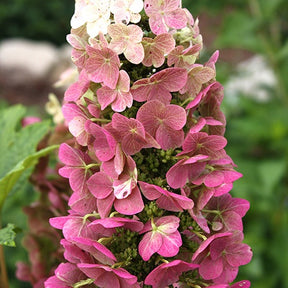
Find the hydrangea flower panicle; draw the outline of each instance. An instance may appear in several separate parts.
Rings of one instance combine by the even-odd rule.
[[[62,143],[59,150],[59,159],[64,165],[58,172],[64,177],[69,178],[65,186],[72,194],[67,197],[68,216],[50,218],[51,227],[61,230],[62,259],[68,263],[59,265],[55,275],[47,279],[44,287],[93,287],[138,288],[142,287],[163,288],[208,287],[212,288],[249,287],[251,282],[245,280],[232,284],[237,275],[239,266],[247,264],[253,256],[250,247],[243,243],[243,218],[249,208],[249,201],[232,197],[229,193],[233,186],[233,182],[243,175],[235,170],[236,166],[225,150],[227,142],[224,136],[226,120],[220,106],[224,95],[223,86],[216,81],[216,64],[219,54],[217,50],[204,65],[200,56],[204,46],[198,20],[186,9],[181,7],[181,0],[76,0],[75,11],[71,21],[72,29],[67,38],[72,47],[72,57],[78,71],[78,78],[66,91],[62,110],[70,135],[69,144]],[[32,269],[40,261],[34,261],[32,268],[22,265],[19,269],[19,275],[24,279],[34,278]],[[50,196],[56,206],[62,207],[60,199],[52,188]],[[40,266],[36,270],[38,283],[43,283],[44,266]],[[37,257],[42,253],[37,245],[34,252]],[[67,273],[68,268],[74,273]]]

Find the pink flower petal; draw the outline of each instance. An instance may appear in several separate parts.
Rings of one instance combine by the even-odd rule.
[[[167,126],[161,125],[157,130],[155,137],[157,141],[160,145],[163,150],[173,149],[181,146],[184,140],[184,132],[181,130],[174,130]]]
[[[116,145],[116,141],[111,133],[110,133],[104,128],[90,121],[87,121],[85,125],[85,130],[86,128],[87,132],[93,135],[95,139],[93,145],[95,152],[96,155],[100,161],[105,161],[103,162],[110,160],[115,154]]]
[[[164,257],[173,257],[177,255],[179,251],[179,247],[181,247],[182,243],[182,241],[180,233],[177,231],[174,232],[174,233],[167,235],[164,237],[162,237],[162,244],[160,248],[157,252],[160,255]]]
[[[182,9],[177,9],[175,10],[170,12],[164,15],[164,18],[167,25],[172,28],[179,29],[183,28],[186,26],[187,22],[186,14],[184,10]]]
[[[147,233],[146,233],[140,242],[138,247],[140,256],[141,256],[144,261],[148,261],[153,254],[157,252],[160,248],[162,244],[162,237],[160,233],[154,232],[149,232]]]
[[[147,285],[152,285],[153,288],[166,288],[167,286],[172,284],[178,281],[180,275],[184,272],[195,269],[199,267],[199,265],[191,263],[188,263],[181,260],[174,260],[169,263],[162,263],[149,273],[144,282]]]
[[[199,272],[201,276],[202,277],[206,280],[209,280],[214,279],[221,275],[221,274],[223,270],[223,262],[222,258],[220,258],[213,260],[208,256],[208,257],[203,260],[200,265]]]
[[[95,197],[99,199],[103,199],[107,197],[113,192],[112,179],[103,172],[98,172],[91,176],[87,182],[87,185],[90,191]]]
[[[115,198],[114,194],[112,193],[105,198],[101,199],[97,199],[97,202],[98,212],[101,218],[105,218],[108,217],[114,202]]]
[[[115,210],[122,214],[127,215],[133,215],[138,213],[142,211],[144,207],[144,205],[142,197],[138,187],[137,185],[132,191],[132,192],[127,198],[121,199],[116,199],[114,203],[114,206]]]
[[[85,68],[89,77],[91,81],[98,83],[103,82],[105,86],[107,86],[112,89],[115,88],[118,80],[119,74],[120,61],[118,55],[112,50],[108,48],[103,48],[102,50],[91,48],[93,47],[88,46],[87,50],[90,57],[87,60]]]
[[[84,156],[84,154],[82,151],[78,150],[75,149],[65,143],[62,143],[59,148],[59,154],[58,152],[59,159],[61,162],[67,165],[72,166],[79,166],[81,167],[86,164],[85,163],[83,160]]]
[[[210,245],[213,240],[218,238],[225,237],[232,235],[232,233],[226,232],[225,233],[221,233],[215,234],[211,236],[200,244],[200,245],[194,254],[192,258],[192,261],[195,261],[196,258]]]

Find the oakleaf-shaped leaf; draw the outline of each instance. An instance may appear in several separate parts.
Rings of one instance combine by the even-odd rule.
[[[21,175],[37,163],[38,158],[44,156],[54,149],[56,148],[56,146],[45,149],[35,153],[38,144],[48,131],[49,129],[49,122],[46,121],[40,122],[21,128],[20,121],[25,115],[26,109],[20,105],[16,105],[0,111],[0,153],[0,210],[2,207],[5,199],[12,188]]]
[[[59,147],[58,145],[53,145],[32,154],[27,157],[21,161],[17,163],[17,165],[11,170],[2,178],[0,180],[0,211],[6,198],[9,192],[10,192],[14,185],[20,177],[28,168],[32,167],[37,164],[39,158],[43,157],[47,155],[52,151]]]

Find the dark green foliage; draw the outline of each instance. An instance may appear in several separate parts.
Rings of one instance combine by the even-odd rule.
[[[69,33],[70,29],[70,20],[73,14],[74,8],[74,1],[70,0],[38,1],[40,0],[1,0],[0,5],[0,24],[1,28],[0,33],[0,39],[16,37],[33,39],[34,40],[48,41],[58,45],[65,43],[65,35]]]

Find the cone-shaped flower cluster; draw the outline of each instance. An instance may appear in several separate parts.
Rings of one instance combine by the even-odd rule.
[[[199,63],[202,41],[198,25],[188,10],[181,7],[180,0],[115,0],[107,1],[77,0],[71,24],[73,28],[67,38],[73,48],[72,58],[79,71],[79,80],[66,90],[63,106],[63,113],[71,134],[75,137],[75,145],[61,144],[58,157],[64,166],[58,172],[68,179],[73,192],[69,200],[69,215],[50,219],[51,226],[62,230],[64,238],[61,242],[66,260],[45,283],[45,288],[88,287],[121,288],[146,287],[160,288],[171,287],[204,287],[225,288],[235,280],[240,265],[245,265],[251,260],[252,254],[250,247],[243,243],[242,218],[250,207],[248,201],[232,197],[229,193],[235,180],[242,176],[235,169],[235,165],[224,149],[227,143],[224,137],[225,117],[220,108],[223,97],[223,87],[216,80],[215,63],[218,57],[218,51],[204,64]],[[240,281],[231,287],[250,287],[249,281]]]

